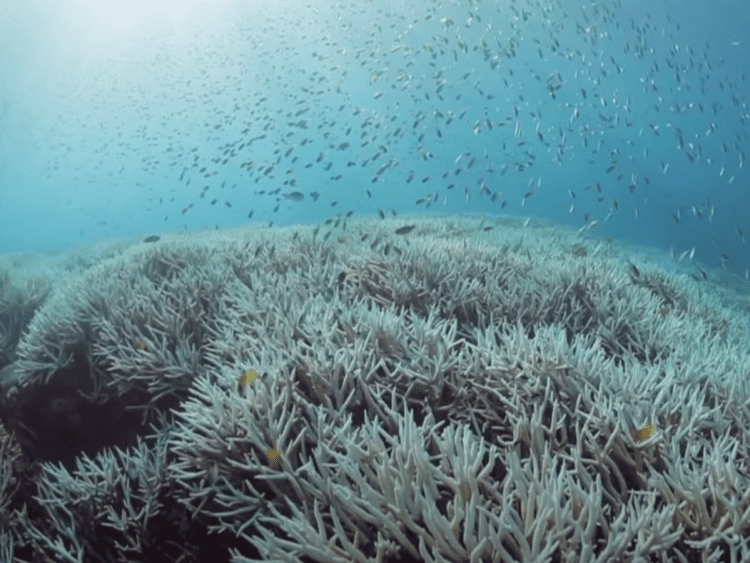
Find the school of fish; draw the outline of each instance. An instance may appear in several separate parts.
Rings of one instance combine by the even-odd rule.
[[[272,14],[268,6],[255,7],[255,13],[193,32],[186,50],[177,31],[138,55],[104,57],[91,82],[81,87],[83,114],[61,114],[48,161],[50,176],[63,168],[70,152],[97,155],[73,169],[71,181],[96,183],[104,176],[130,178],[137,168],[135,188],[149,194],[142,212],[165,230],[205,224],[234,225],[253,219],[273,224],[318,223],[326,233],[346,229],[346,219],[354,213],[382,217],[438,208],[447,212],[476,211],[521,215],[546,214],[579,227],[581,236],[594,229],[635,236],[652,228],[670,229],[674,260],[719,264],[747,278],[750,259],[744,247],[750,214],[716,206],[733,192],[747,201],[748,88],[742,66],[731,65],[710,42],[687,44],[676,17],[624,16],[620,0],[564,5],[550,1],[498,2],[425,0],[406,10],[404,3],[316,4]],[[114,233],[128,219],[105,207],[80,210]],[[67,142],[60,133],[73,118],[86,123],[86,135]],[[721,50],[742,49],[740,42],[728,40]],[[695,279],[707,278],[704,270],[696,266]],[[401,227],[396,234],[406,234],[414,227]]]

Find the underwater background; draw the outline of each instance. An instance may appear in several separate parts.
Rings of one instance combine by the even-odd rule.
[[[0,5],[0,563],[201,561],[313,563],[620,562],[750,561],[750,288],[748,251],[748,11],[745,3],[545,2],[133,2],[5,2]]]
[[[114,239],[190,229],[234,227],[259,222],[276,225],[313,224],[335,216],[431,212],[545,217],[597,235],[643,243],[695,264],[694,275],[714,269],[734,283],[747,277],[750,259],[745,241],[748,227],[748,90],[750,14],[744,2],[349,2],[53,2],[4,1],[0,17],[0,249],[2,253],[72,249]]]

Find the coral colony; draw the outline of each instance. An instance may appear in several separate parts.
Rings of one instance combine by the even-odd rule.
[[[637,260],[638,275],[612,242],[588,241],[569,231],[510,218],[395,218],[350,220],[345,241],[316,237],[313,226],[274,230],[245,229],[114,247],[58,285],[42,271],[38,280],[15,285],[13,267],[3,266],[4,317],[3,366],[0,370],[3,424],[0,430],[0,552],[5,561],[206,561],[248,562],[547,561],[702,561],[742,561],[750,558],[745,539],[750,532],[750,452],[747,447],[750,349],[747,323],[717,298],[700,292],[689,273],[671,273],[646,260]]]

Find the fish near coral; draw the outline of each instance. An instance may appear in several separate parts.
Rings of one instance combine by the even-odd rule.
[[[395,230],[395,233],[399,235],[407,234],[413,230],[416,226],[417,225],[406,225]]]
[[[654,435],[656,431],[656,425],[647,425],[642,428],[634,433],[634,438],[636,442],[640,442],[644,441]]]
[[[256,379],[258,377],[258,373],[255,369],[251,369],[241,375],[239,379],[241,385],[245,385]]]

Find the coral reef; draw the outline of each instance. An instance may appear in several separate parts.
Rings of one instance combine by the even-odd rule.
[[[408,218],[381,221],[351,220],[331,238],[311,227],[162,237],[157,243],[122,244],[98,260],[82,258],[62,283],[34,286],[27,297],[8,297],[14,268],[5,265],[0,278],[2,417],[0,432],[0,561],[227,561],[344,562],[617,561],[734,561],[750,559],[749,337],[745,313],[727,310],[695,279],[641,262],[636,275],[612,244],[594,249],[565,231],[503,219]]]

